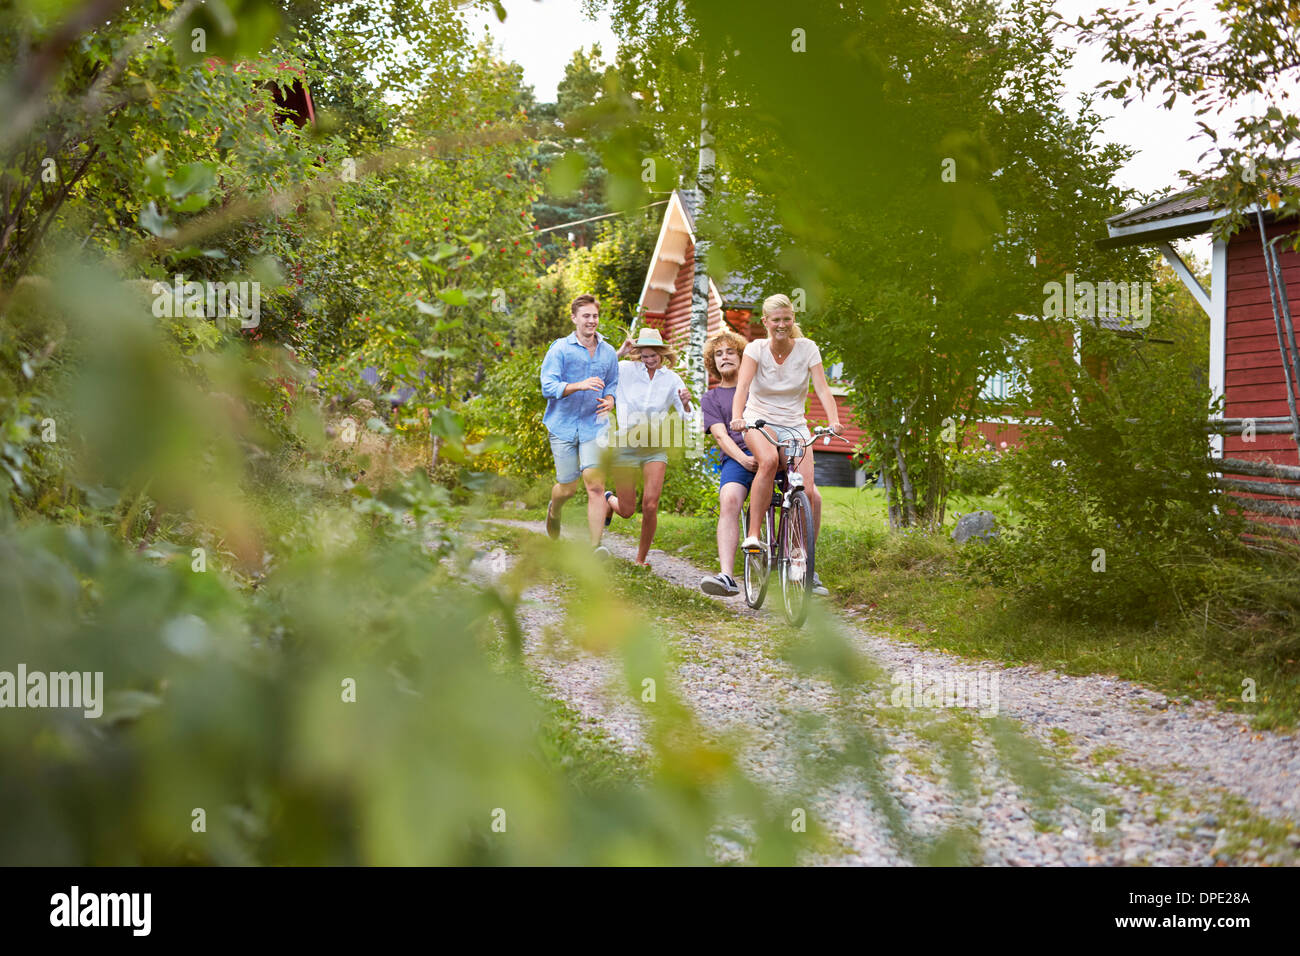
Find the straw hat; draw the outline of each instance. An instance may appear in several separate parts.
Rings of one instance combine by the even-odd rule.
[[[640,330],[638,339],[635,344],[636,348],[649,347],[655,347],[664,348],[666,345],[659,330],[654,328],[645,327]]]

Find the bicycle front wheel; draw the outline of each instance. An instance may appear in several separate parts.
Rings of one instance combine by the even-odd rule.
[[[782,522],[779,573],[785,617],[792,626],[799,627],[805,621],[811,601],[814,570],[814,533],[810,503],[804,490],[795,490],[790,493],[790,504]]]
[[[742,552],[744,560],[744,592],[747,605],[756,609],[761,607],[765,599],[771,568],[771,511],[765,517],[761,529],[760,540],[762,544],[762,552],[758,554]],[[743,509],[740,516],[740,534],[742,541],[748,532],[746,526],[747,514]]]

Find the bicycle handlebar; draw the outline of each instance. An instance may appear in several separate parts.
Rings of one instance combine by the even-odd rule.
[[[767,422],[761,419],[752,423],[743,423],[742,431],[760,430],[768,440],[773,440],[762,430],[769,427],[795,433],[796,427]],[[825,436],[838,438],[848,444],[848,440],[828,427],[820,426],[811,430],[813,438]]]
[[[756,429],[775,447],[780,448],[797,439],[797,443],[800,447],[800,457],[804,447],[812,442],[805,443],[795,427],[772,423],[760,419],[752,423],[745,423],[742,430],[747,432]],[[827,445],[831,437],[838,438],[847,444],[851,444],[847,439],[825,427],[820,426],[812,430],[813,439],[825,436]],[[770,427],[791,433],[792,437],[779,441],[775,440],[764,430]]]

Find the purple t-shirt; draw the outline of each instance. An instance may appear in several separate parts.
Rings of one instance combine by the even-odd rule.
[[[731,420],[732,406],[736,388],[717,386],[706,392],[701,402],[702,422],[705,431],[709,432],[712,425],[720,423],[728,427]],[[728,433],[744,454],[750,454],[742,434],[727,427]]]

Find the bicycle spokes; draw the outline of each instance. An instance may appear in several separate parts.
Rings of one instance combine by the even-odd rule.
[[[792,546],[788,558],[789,566],[788,573],[791,579],[797,582],[802,582],[806,575],[806,552],[801,546]]]
[[[811,510],[805,494],[796,490],[790,494],[790,506],[783,518],[780,563],[780,575],[785,616],[791,625],[800,626],[807,615],[814,571],[814,555],[811,537]]]

